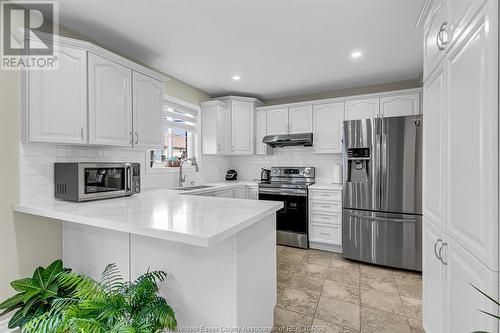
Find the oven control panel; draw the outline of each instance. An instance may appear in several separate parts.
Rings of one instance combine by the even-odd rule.
[[[313,167],[272,167],[271,170],[271,176],[274,177],[299,178],[308,178],[315,177],[315,168]]]

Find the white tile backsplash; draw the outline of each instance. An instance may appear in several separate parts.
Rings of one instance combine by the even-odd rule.
[[[272,166],[312,166],[316,168],[316,182],[331,183],[333,179],[333,168],[334,164],[342,164],[342,154],[314,154],[311,147],[287,147],[285,148],[273,148],[273,155],[236,156],[231,158],[231,168],[238,172],[238,178],[244,180],[259,179],[261,168],[269,168]]]
[[[20,144],[20,201],[43,197],[53,197],[54,167],[54,162],[132,162],[141,163],[141,180],[143,189],[170,187],[176,186],[179,172],[151,173],[146,172],[146,151],[124,148],[101,148],[58,146],[38,144]],[[225,173],[229,167],[229,158],[220,156],[201,156],[200,161],[200,172],[196,173],[193,169],[186,168],[187,174],[187,181],[208,182],[223,181]]]
[[[179,172],[152,173],[146,172],[146,151],[133,149],[74,147],[34,144],[20,144],[20,200],[27,200],[37,197],[53,197],[53,166],[55,162],[134,162],[141,163],[141,177],[143,189],[170,187],[176,186]],[[193,169],[186,167],[188,182],[194,181],[198,183],[222,181],[228,169],[235,169],[238,173],[238,179],[243,180],[259,179],[261,168],[269,168],[273,166],[314,166],[316,170],[316,182],[332,183],[333,165],[342,163],[341,154],[313,154],[312,148],[298,147],[290,147],[288,148],[275,148],[272,155],[235,156],[231,157],[202,155],[199,160],[200,172],[196,173]]]

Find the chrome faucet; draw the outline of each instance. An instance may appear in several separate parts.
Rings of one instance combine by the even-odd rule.
[[[199,167],[197,162],[196,157],[191,157],[193,158],[188,158],[184,159],[180,162],[179,171],[179,177],[177,186],[179,187],[183,187],[186,177],[186,175],[183,175],[183,166],[184,162],[189,161],[191,161],[191,164],[195,167],[195,171],[198,172],[199,172]]]

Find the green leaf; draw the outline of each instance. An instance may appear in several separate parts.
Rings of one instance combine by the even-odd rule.
[[[19,293],[9,298],[0,304],[0,309],[7,309],[12,307],[18,304],[21,304],[22,302],[23,297],[24,293]]]
[[[36,289],[36,288],[35,284],[31,278],[26,278],[17,280],[11,282],[11,285],[13,289],[19,292],[26,292],[30,290]]]
[[[484,296],[497,305],[500,306],[500,303],[496,300],[488,295],[482,291],[477,287],[475,285],[471,284],[471,286]]]
[[[40,296],[41,299],[46,299],[50,297],[54,297],[57,295],[58,289],[58,284],[56,283],[54,283],[48,287]]]
[[[23,320],[22,309],[19,309],[10,320],[8,324],[8,328],[11,329],[13,329],[20,326]]]
[[[47,287],[47,286],[43,278],[44,268],[40,266],[35,271],[32,279],[36,284],[44,289]]]
[[[63,264],[62,260],[59,259],[50,264],[44,271],[42,277],[47,286],[51,284],[59,273],[62,272],[63,268]]]
[[[43,291],[43,289],[39,287],[36,287],[36,289],[33,289],[25,293],[24,294],[23,298],[23,302],[26,303],[35,296],[37,295]]]

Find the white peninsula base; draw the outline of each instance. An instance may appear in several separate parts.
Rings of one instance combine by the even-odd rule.
[[[100,279],[101,273],[107,264],[116,263],[126,279],[134,279],[148,270],[163,270],[170,275],[165,284],[161,286],[161,294],[175,310],[179,331],[200,332],[207,329],[226,331],[234,329],[257,328],[261,331],[270,331],[273,325],[273,313],[276,300],[276,218],[274,213],[210,247],[204,247],[79,224],[64,222],[63,235],[63,257],[65,265],[72,268],[77,272],[86,274],[96,279]]]

